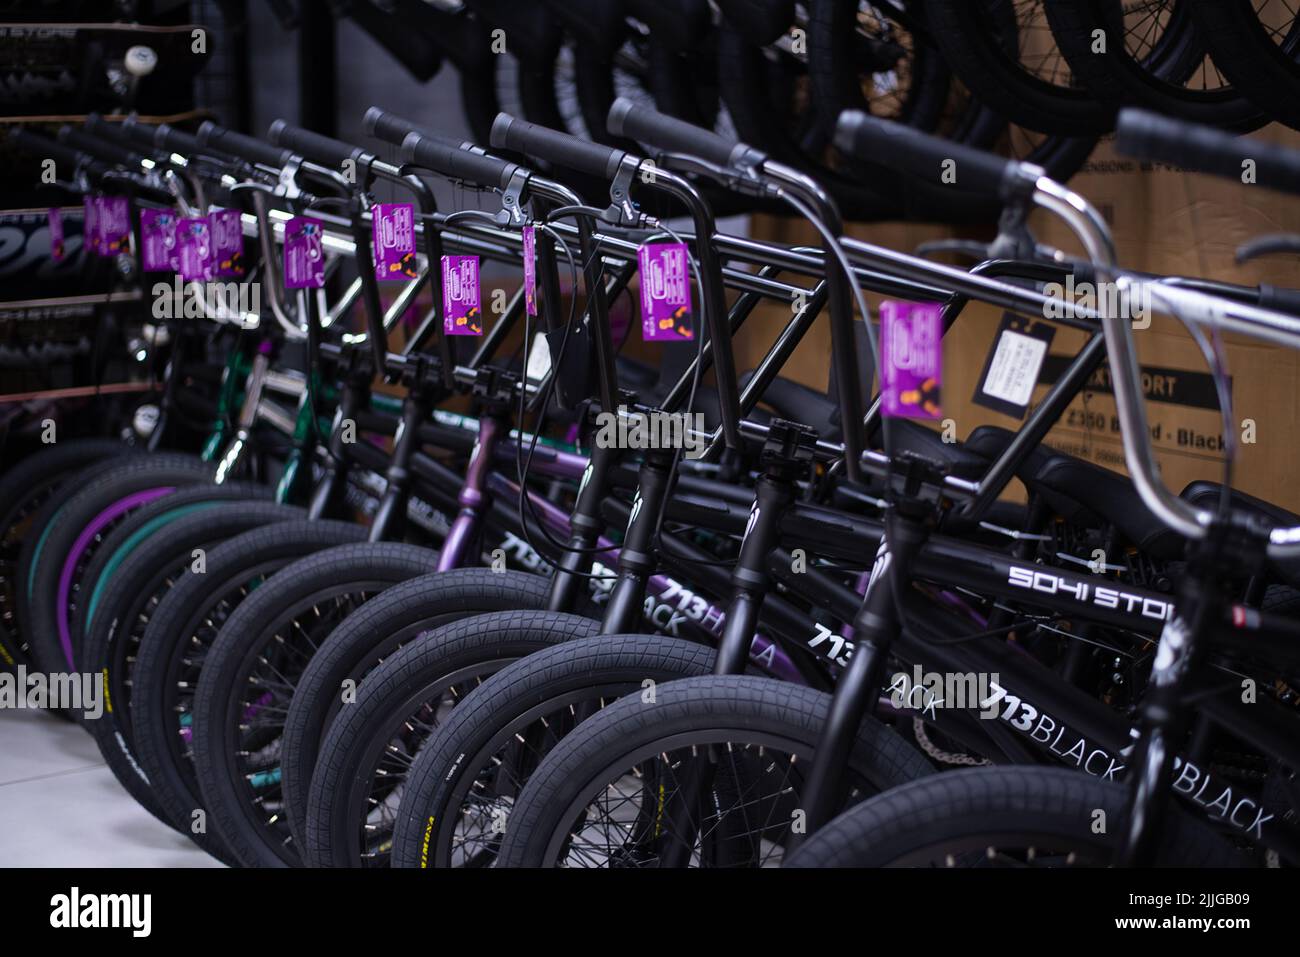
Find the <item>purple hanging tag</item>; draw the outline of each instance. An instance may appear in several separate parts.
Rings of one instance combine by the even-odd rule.
[[[83,201],[83,244],[94,254],[100,254],[102,243],[99,230],[99,197],[95,195],[86,195]]]
[[[371,208],[375,271],[377,280],[403,280],[417,277],[416,258],[416,244],[414,226],[414,205],[406,203],[377,204]]]
[[[174,211],[163,209],[146,209],[141,211],[141,269],[146,272],[169,271],[180,271],[176,232],[179,218]]]
[[[641,293],[642,313],[642,333],[644,341],[677,341],[694,339],[689,272],[689,255],[686,245],[681,243],[644,244],[638,251],[638,273]]]
[[[205,218],[189,218],[180,220],[176,228],[178,270],[183,281],[207,282],[213,278],[213,266],[210,222]]]
[[[537,284],[536,267],[536,247],[535,226],[524,226],[522,231],[523,247],[523,271],[526,307],[527,315],[534,317],[538,316]]]
[[[890,417],[937,420],[942,417],[940,404],[942,355],[942,308],[940,304],[882,301],[880,308],[881,321],[880,336],[882,370],[882,414]]]
[[[48,213],[48,226],[50,237],[50,243],[51,257],[54,262],[62,262],[65,257],[65,240],[61,212],[58,208],[49,208]]]
[[[449,335],[483,335],[479,273],[479,256],[442,256],[442,269],[444,320],[444,334]]]
[[[216,276],[228,278],[242,278],[245,273],[243,258],[243,239],[241,215],[238,209],[221,209],[211,212],[208,218],[210,223],[214,272]]]
[[[100,197],[97,222],[100,244],[99,253],[109,258],[129,251],[130,245],[131,227],[129,203],[126,197],[116,196]]]
[[[285,227],[284,256],[285,287],[290,289],[305,288],[323,288],[324,281],[323,223],[310,217],[296,217],[289,220]]]

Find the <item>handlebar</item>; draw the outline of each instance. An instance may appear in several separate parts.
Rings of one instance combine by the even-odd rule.
[[[607,130],[615,136],[626,137],[651,145],[662,150],[696,155],[716,165],[727,167],[760,165],[766,157],[762,152],[742,142],[724,137],[711,130],[702,128],[635,103],[628,99],[620,97],[612,104],[607,120]]]
[[[622,151],[516,118],[506,113],[499,113],[493,124],[490,140],[493,147],[526,154],[594,176],[609,179],[613,178],[626,154]]]
[[[513,175],[520,167],[495,157],[462,149],[452,143],[440,139],[436,140],[415,132],[409,132],[403,141],[401,153],[403,162],[427,168],[450,178],[464,180],[495,188],[506,189]]]
[[[200,146],[211,146],[249,162],[279,169],[288,163],[293,155],[291,150],[273,146],[253,137],[223,128],[208,120],[200,126],[196,137]]]
[[[283,119],[275,119],[268,129],[267,138],[273,145],[289,149],[306,160],[328,167],[339,168],[348,160],[359,161],[369,155],[369,151],[342,141],[287,124]]]
[[[1137,109],[1125,109],[1120,112],[1117,130],[1117,149],[1122,154],[1141,159],[1162,161],[1193,170],[1242,182],[1247,162],[1253,162],[1255,183],[1277,191],[1300,194],[1300,152],[1253,139],[1237,137],[1222,131],[1169,118]]]

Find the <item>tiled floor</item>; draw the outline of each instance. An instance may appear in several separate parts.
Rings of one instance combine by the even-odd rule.
[[[1,709],[0,714],[0,867],[217,867],[221,864],[153,817],[124,790],[104,762],[93,740],[78,726],[41,712]]]

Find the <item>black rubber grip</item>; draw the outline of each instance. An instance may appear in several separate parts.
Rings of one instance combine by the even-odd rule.
[[[954,186],[962,190],[1002,194],[1019,165],[1016,161],[922,132],[904,125],[872,116],[858,109],[841,112],[836,128],[835,143],[845,153],[939,185]]]
[[[762,154],[745,144],[620,97],[611,106],[607,120],[607,129],[612,135],[634,139],[663,151],[686,154],[701,158],[717,166],[731,167],[743,162],[754,163],[762,161]]]
[[[376,107],[370,107],[363,118],[363,125],[367,132],[376,138],[397,146],[402,146],[409,134],[416,133],[425,139],[435,142],[442,142],[460,149],[464,149],[474,145],[472,142],[435,133],[408,119]]]
[[[162,124],[155,128],[155,141],[161,147],[171,152],[190,159],[200,155],[207,156],[222,162],[233,163],[237,161],[236,157],[215,147],[201,143],[197,137],[166,124]]]
[[[413,132],[407,135],[402,145],[403,162],[431,170],[450,178],[472,182],[504,190],[518,167],[498,158],[464,150],[448,142],[428,138]]]
[[[20,126],[14,128],[10,135],[10,141],[20,150],[29,155],[43,159],[48,158],[75,168],[79,167],[97,175],[107,171],[107,165],[70,145],[33,132]]]
[[[90,113],[85,118],[84,127],[90,134],[120,146],[126,150],[138,153],[142,151],[151,154],[157,150],[150,138],[141,139],[138,135],[133,135],[122,123],[106,121],[99,113]]]
[[[145,158],[142,154],[119,143],[69,126],[63,126],[58,133],[58,139],[72,147],[111,164],[118,164],[129,167],[138,167]]]
[[[340,168],[348,160],[356,161],[371,154],[363,148],[297,127],[290,125],[278,118],[268,127],[267,138],[272,144],[290,149],[302,158],[329,168]]]
[[[158,139],[158,126],[141,122],[133,116],[128,116],[118,125],[123,135],[142,149],[153,152],[159,152],[165,149]]]
[[[202,124],[197,133],[198,142],[204,146],[210,146],[244,160],[278,169],[287,164],[292,156],[292,151],[274,146],[256,138],[222,128],[207,120]]]
[[[531,155],[543,160],[597,177],[608,179],[613,178],[624,155],[623,151],[582,139],[563,132],[518,119],[506,113],[499,113],[492,126],[490,141],[493,147]]]
[[[1253,162],[1254,182],[1271,189],[1300,195],[1300,152],[1249,138],[1240,138],[1216,129],[1172,119],[1138,109],[1125,109],[1120,112],[1117,127],[1117,149],[1121,154],[1140,159],[1166,162],[1187,169],[1215,175],[1245,183],[1252,168],[1248,163]]]

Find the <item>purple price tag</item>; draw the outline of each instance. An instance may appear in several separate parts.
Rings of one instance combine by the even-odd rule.
[[[102,243],[99,231],[99,197],[94,195],[87,195],[83,201],[83,243],[92,253],[99,254]]]
[[[244,276],[242,221],[240,211],[236,209],[221,209],[210,212],[209,219],[211,230],[212,252],[215,275],[220,277],[239,278]]]
[[[309,217],[296,217],[289,220],[285,227],[284,256],[285,287],[290,289],[305,288],[323,288],[324,282],[323,226],[321,222]]]
[[[207,282],[213,278],[212,240],[210,223],[206,217],[181,219],[177,225],[176,231],[178,270],[183,281]]]
[[[395,204],[377,204],[371,208],[373,237],[373,248],[376,278],[380,280],[403,280],[417,277],[416,260],[416,243],[414,227],[414,208],[412,204],[399,203]]]
[[[676,341],[693,339],[693,320],[691,310],[689,255],[686,245],[681,243],[644,244],[638,251],[638,270],[642,309],[642,335],[644,341]]]
[[[942,336],[941,305],[934,303],[913,303],[883,300],[880,307],[881,323],[880,338],[882,357],[882,414],[890,417],[937,420],[942,417],[940,404],[942,353]]]
[[[141,269],[147,272],[166,271],[179,271],[180,266],[177,245],[176,232],[179,218],[174,211],[162,209],[146,209],[141,211]]]
[[[130,211],[127,198],[118,196],[105,196],[99,198],[99,206],[97,215],[98,233],[100,242],[99,251],[102,256],[111,257],[129,251],[131,230]]]
[[[523,273],[527,316],[538,317],[537,283],[536,268],[536,247],[535,226],[525,226],[522,231],[523,247]]]
[[[48,211],[48,224],[50,239],[51,258],[56,262],[62,262],[65,257],[65,239],[60,209],[51,207]]]
[[[478,256],[442,256],[442,269],[444,320],[444,334],[449,335],[483,335]]]

